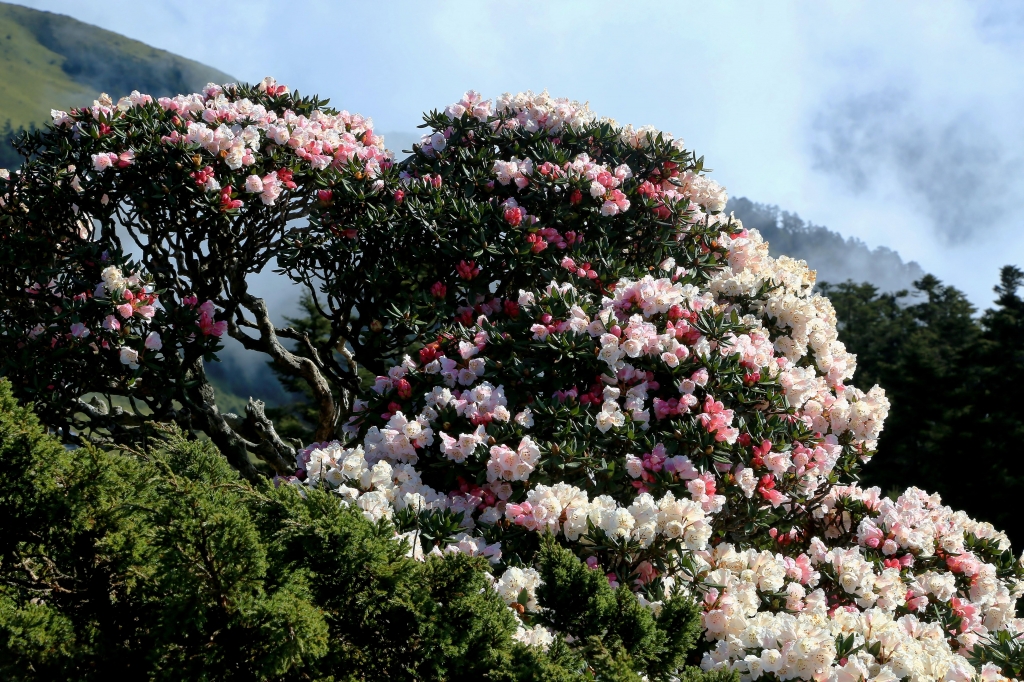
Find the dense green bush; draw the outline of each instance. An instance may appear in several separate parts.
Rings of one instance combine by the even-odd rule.
[[[326,492],[244,482],[208,442],[190,441],[174,430],[160,434],[152,450],[116,452],[87,448],[71,451],[46,434],[31,411],[16,404],[6,383],[0,385],[0,516],[0,675],[9,680],[168,679],[283,679],[362,680],[474,678],[500,680],[637,679],[638,672],[660,679],[681,667],[700,630],[696,605],[681,598],[669,601],[656,619],[626,587],[616,591],[567,551],[549,545],[539,560],[548,584],[539,601],[552,621],[591,623],[572,645],[557,639],[546,653],[515,641],[516,619],[490,585],[486,561],[454,552],[414,562],[388,522],[373,524]]]

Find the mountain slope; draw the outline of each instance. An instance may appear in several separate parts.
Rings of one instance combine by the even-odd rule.
[[[743,223],[745,227],[757,229],[768,243],[772,256],[787,255],[794,258],[806,260],[811,268],[817,270],[819,282],[839,283],[849,280],[857,282],[870,282],[884,292],[889,292],[912,288],[912,283],[926,274],[916,262],[904,262],[898,253],[885,247],[878,247],[873,250],[857,238],[847,238],[824,227],[807,223],[795,214],[782,211],[777,207],[753,202],[742,197],[729,200],[726,210],[734,213]]]
[[[116,98],[135,89],[157,96],[196,91],[208,82],[227,82],[234,79],[220,71],[69,17],[0,2],[0,127],[9,119],[14,128],[46,122],[51,108],[66,108],[90,103],[102,91]]]

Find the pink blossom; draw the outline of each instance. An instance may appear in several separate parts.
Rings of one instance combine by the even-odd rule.
[[[214,179],[214,170],[211,165],[197,171],[190,173],[190,175],[195,181],[198,186],[209,189],[207,186],[210,181]]]
[[[146,349],[158,351],[162,348],[162,342],[160,334],[155,331],[151,331],[147,336],[144,343]]]
[[[119,355],[121,363],[127,365],[133,370],[138,368],[139,366],[138,362],[139,356],[138,352],[130,347],[125,346],[120,349]]]
[[[881,545],[885,538],[884,534],[872,521],[865,519],[861,524],[858,530],[858,542],[863,545],[872,548],[877,548]]]
[[[647,584],[656,577],[659,573],[655,567],[650,562],[645,560],[640,563],[636,568],[637,578],[636,582],[641,585]]]
[[[118,312],[124,319],[128,319],[132,317],[134,310],[130,303],[125,303],[115,307]]]
[[[395,387],[400,398],[407,400],[412,396],[412,389],[408,379],[402,378],[395,382]]]
[[[121,326],[119,321],[112,315],[107,315],[103,322],[103,329],[110,331],[118,331]]]
[[[118,156],[106,153],[92,155],[93,165],[94,170],[102,173],[117,161]]]
[[[504,219],[510,226],[515,227],[521,224],[523,216],[523,210],[519,207],[507,207],[504,211]]]
[[[658,191],[654,184],[647,180],[645,180],[637,189],[637,193],[646,198],[651,198],[657,195]]]
[[[220,205],[221,211],[226,211],[240,208],[245,204],[240,200],[230,198],[234,188],[230,185],[227,185],[220,190]]]
[[[664,466],[664,470],[674,474],[681,480],[691,480],[698,477],[699,473],[693,465],[692,461],[686,455],[676,455],[665,460]],[[664,446],[660,444],[654,449],[654,452],[664,452]]]
[[[76,322],[71,325],[70,330],[72,336],[76,338],[84,338],[90,335],[91,331],[81,322]]]
[[[245,181],[245,190],[249,193],[262,193],[264,190],[264,186],[261,178],[257,175],[248,175]]]
[[[277,199],[282,192],[282,184],[277,178],[276,173],[270,173],[262,179],[263,188],[260,197],[261,200],[264,205],[275,205]]]
[[[208,300],[200,306],[200,315],[199,324],[202,334],[206,336],[214,336],[218,337],[222,336],[227,329],[227,322],[223,320],[217,322],[214,318],[216,310],[213,302]]]
[[[773,489],[760,489],[761,494],[767,501],[771,503],[773,508],[776,508],[787,501],[789,499],[777,490]]]
[[[289,169],[280,169],[275,172],[278,179],[286,189],[296,189],[297,185],[292,179],[293,177],[293,172]]]
[[[525,237],[525,241],[531,245],[531,251],[534,253],[539,253],[546,249],[548,245],[547,241],[542,238],[538,233],[528,233]]]

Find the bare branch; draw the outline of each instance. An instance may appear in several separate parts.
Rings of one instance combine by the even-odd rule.
[[[256,318],[261,335],[259,342],[253,343],[254,349],[262,350],[268,354],[283,367],[305,379],[313,392],[319,407],[319,421],[315,436],[315,440],[329,440],[333,437],[338,415],[333,395],[330,386],[314,360],[297,355],[286,349],[279,340],[277,330],[271,321],[264,301],[246,293],[240,296],[241,302]]]

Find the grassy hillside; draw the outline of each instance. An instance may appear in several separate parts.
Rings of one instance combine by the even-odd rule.
[[[0,127],[9,119],[14,129],[48,121],[50,108],[66,108],[90,103],[101,92],[108,92],[114,99],[135,89],[157,96],[196,91],[208,82],[227,82],[234,79],[220,71],[69,17],[0,2]]]

